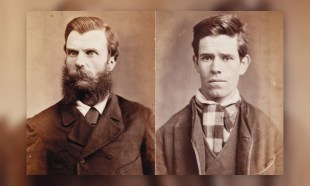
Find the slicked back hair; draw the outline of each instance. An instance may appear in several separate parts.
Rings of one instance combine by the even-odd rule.
[[[235,15],[225,14],[227,15],[218,15],[207,18],[203,20],[194,26],[193,31],[193,38],[192,45],[194,52],[195,55],[198,59],[199,47],[199,43],[201,39],[207,36],[227,35],[231,37],[237,36],[238,44],[238,51],[240,59],[244,58],[248,53],[248,45],[247,47],[248,41],[245,29],[245,24],[241,22],[239,18]]]
[[[65,32],[65,41],[67,44],[67,40],[69,35],[72,31],[76,31],[82,34],[89,31],[94,30],[101,30],[105,31],[106,39],[107,37],[108,46],[108,50],[109,54],[117,60],[118,55],[119,55],[118,45],[119,45],[117,36],[105,22],[99,18],[95,17],[77,17],[72,20],[67,24]],[[65,43],[64,49],[66,52],[66,45]]]

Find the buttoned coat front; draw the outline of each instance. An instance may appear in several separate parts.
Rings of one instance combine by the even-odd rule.
[[[56,174],[69,175],[125,175],[154,174],[155,149],[154,126],[154,117],[151,110],[138,103],[129,101],[112,93],[109,97],[105,110],[98,120],[96,127],[90,129],[83,115],[72,105],[68,105],[61,101],[30,119],[27,120],[27,175],[35,175],[45,174],[52,175]]]

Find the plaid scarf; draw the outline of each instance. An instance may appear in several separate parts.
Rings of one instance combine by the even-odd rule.
[[[220,106],[222,105],[214,103],[212,104],[204,104],[199,102],[196,97],[195,101],[197,110],[197,111],[201,121],[204,134],[205,134],[205,138],[211,150],[217,155],[219,154],[228,139],[230,133],[234,126],[235,121],[238,113],[240,101],[237,101],[237,103],[233,103],[225,106]]]

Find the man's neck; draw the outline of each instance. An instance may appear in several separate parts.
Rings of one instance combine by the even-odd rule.
[[[234,100],[240,99],[240,97],[238,89],[237,88],[228,95],[224,97],[220,98],[212,98],[205,93],[202,89],[199,89],[199,90],[205,98],[206,99],[209,101],[212,101],[217,103],[221,105],[226,105],[230,103],[232,101],[236,101]]]
[[[103,100],[99,102],[94,105],[88,105],[80,100],[76,101],[76,106],[79,111],[85,116],[86,115],[90,108],[91,107],[93,107],[98,110],[100,114],[102,114],[104,109],[105,109],[108,99],[109,95],[107,95]]]

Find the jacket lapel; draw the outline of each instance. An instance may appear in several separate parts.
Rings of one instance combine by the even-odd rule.
[[[117,137],[121,134],[124,128],[124,125],[122,121],[121,111],[119,105],[117,96],[111,93],[106,107],[104,112],[101,117],[100,117],[96,127],[94,129],[90,136],[86,145],[81,155],[83,159],[84,158],[95,152],[114,140]]]
[[[240,106],[239,119],[238,125],[239,124],[238,136],[237,155],[236,166],[237,164],[237,174],[242,175],[246,175],[250,174],[250,161],[253,142],[250,123],[249,124],[248,117],[248,109],[246,104],[244,100],[242,98]]]
[[[193,98],[191,102],[192,120],[192,129],[191,140],[192,144],[195,154],[198,168],[199,172],[199,175],[204,175],[205,173],[205,163],[206,165],[205,158],[205,153],[204,136],[202,128],[200,122],[199,117],[197,113],[195,105],[194,98]]]
[[[72,105],[64,104],[62,100],[60,103],[61,107],[61,114],[62,120],[62,124],[64,127],[68,127],[70,125],[76,120],[75,115],[73,111],[73,107]]]
[[[90,135],[93,130],[93,127],[88,123],[87,122],[82,114],[80,114],[76,117],[79,118],[75,121],[71,131],[69,132],[68,139],[83,146],[85,146],[88,140]]]
[[[68,136],[68,140],[72,142],[76,143],[80,145],[85,146],[89,136],[92,130],[91,126],[87,123],[84,117],[73,105],[69,105],[65,104],[62,103],[61,108],[62,120],[62,124],[64,127],[68,127],[69,131]]]

